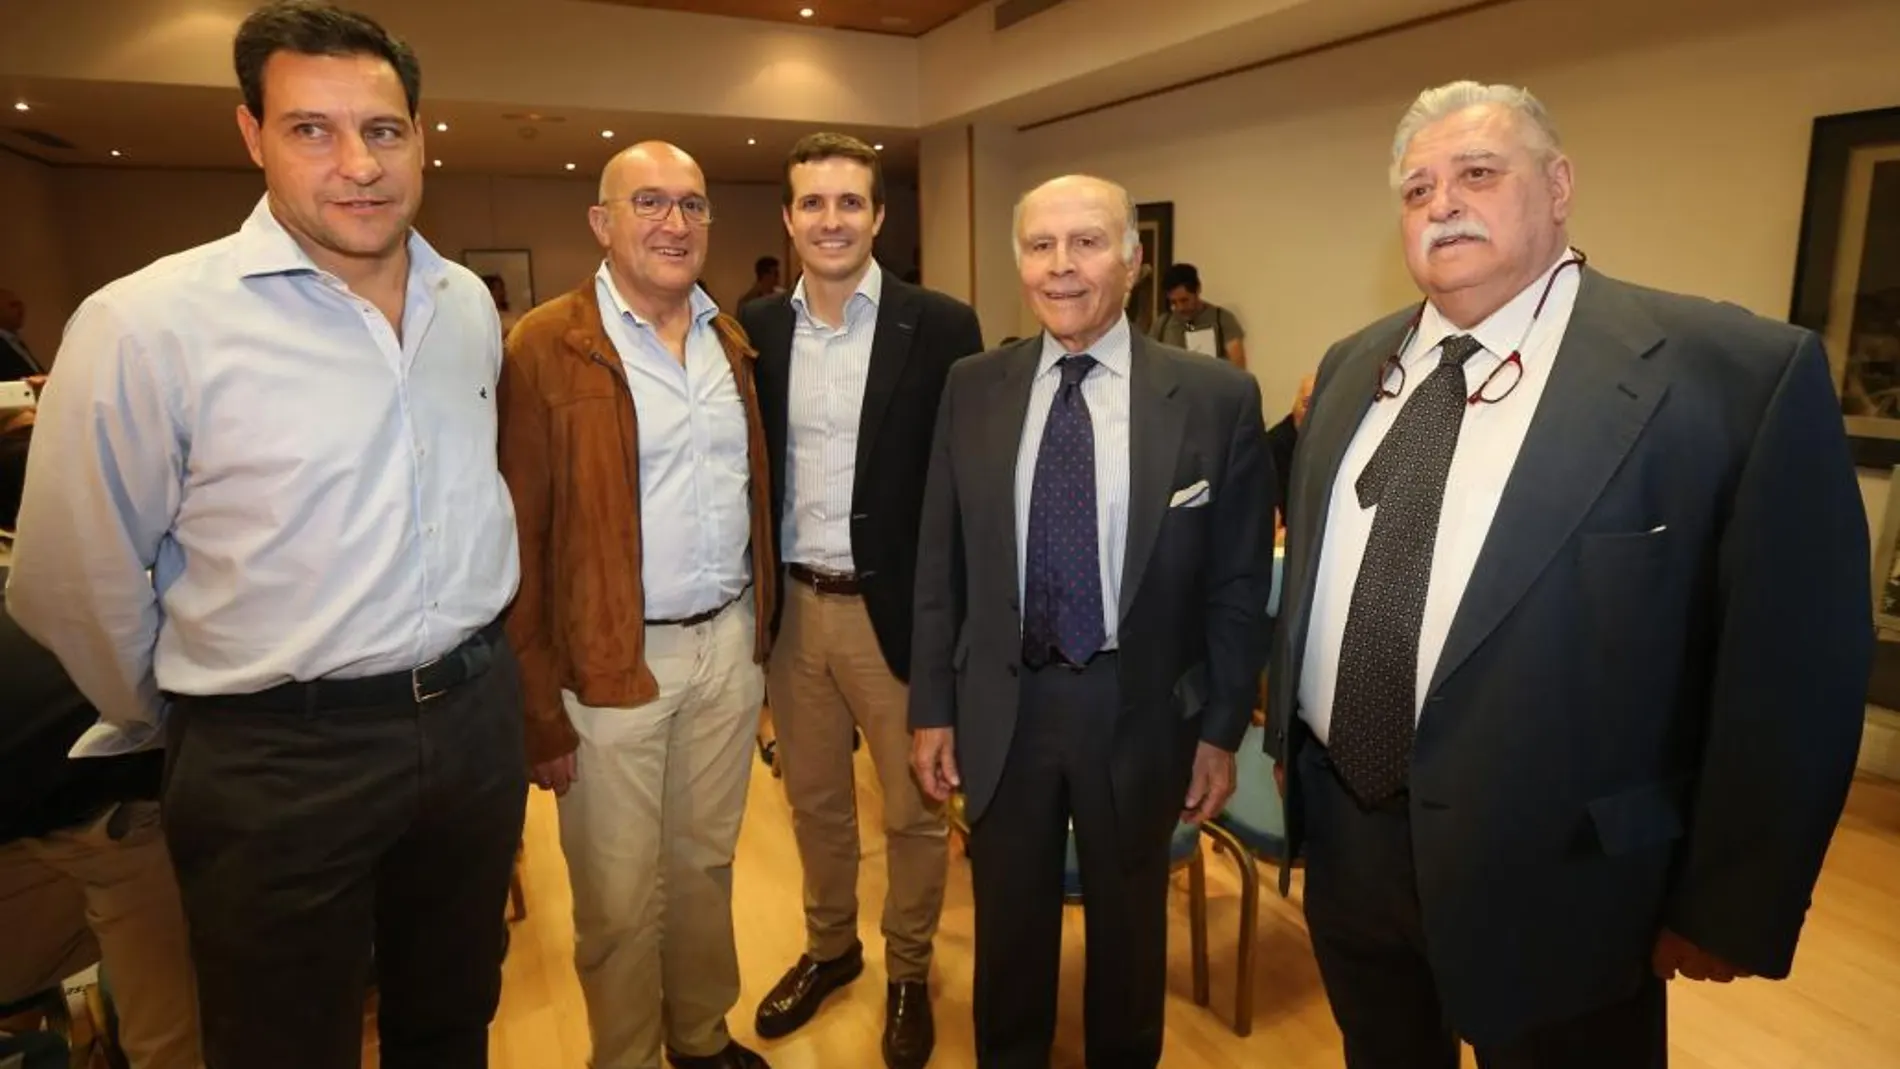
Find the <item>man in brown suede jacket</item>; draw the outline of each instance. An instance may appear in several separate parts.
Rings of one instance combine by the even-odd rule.
[[[500,386],[502,470],[515,501],[525,574],[506,626],[521,659],[532,779],[555,793],[574,898],[577,968],[589,1010],[595,1069],[658,1069],[662,1050],[677,1069],[754,1069],[767,1063],[731,1039],[723,1019],[740,992],[731,918],[731,866],[744,806],[775,592],[765,444],[746,335],[695,284],[706,256],[712,210],[700,166],[674,145],[644,142],[610,160],[588,219],[606,257],[594,279],[527,314],[508,338]]]

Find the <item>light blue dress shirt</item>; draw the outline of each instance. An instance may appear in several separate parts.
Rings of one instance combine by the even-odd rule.
[[[695,288],[691,297],[692,323],[686,338],[684,365],[620,296],[605,261],[596,274],[597,294],[607,332],[625,372],[637,414],[644,608],[648,620],[680,619],[714,609],[739,596],[751,579],[748,424],[744,404],[713,322],[719,310],[703,290]]]
[[[273,216],[265,198],[236,234],[161,260],[92,294],[70,321],[38,415],[7,605],[23,628],[54,652],[128,748],[162,720],[161,691],[205,695],[247,694],[289,681],[368,676],[416,667],[455,647],[498,616],[516,591],[518,568],[513,510],[497,466],[495,388],[502,355],[497,316],[485,285],[413,234],[401,338],[378,309],[312,262]]]
[[[858,287],[845,304],[845,324],[834,329],[810,314],[802,276],[790,298],[795,318],[790,369],[788,408],[788,452],[784,506],[785,561],[837,573],[855,572],[850,525],[861,416],[881,300],[883,273],[874,259]]]
[[[1099,563],[1101,569],[1106,650],[1118,648],[1119,599],[1125,549],[1131,474],[1130,431],[1131,335],[1126,317],[1119,317],[1115,326],[1086,352],[1099,362],[1080,386],[1089,409],[1094,438]],[[1062,379],[1055,363],[1069,353],[1045,331],[1019,447],[1015,480],[1015,501],[1019,598],[1024,595],[1030,513],[1036,464],[1044,428]]]

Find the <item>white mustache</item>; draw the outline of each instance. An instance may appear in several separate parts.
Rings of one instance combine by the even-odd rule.
[[[1421,234],[1419,252],[1428,253],[1437,242],[1458,238],[1468,238],[1486,241],[1490,240],[1489,230],[1482,222],[1475,219],[1461,219],[1443,223],[1433,223]]]

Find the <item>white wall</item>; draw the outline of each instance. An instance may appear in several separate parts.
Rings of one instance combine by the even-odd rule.
[[[1719,5],[1626,0],[1524,0],[1017,135],[1020,185],[1080,169],[1127,183],[1137,200],[1175,203],[1175,258],[1199,264],[1211,300],[1233,307],[1249,331],[1249,357],[1275,412],[1331,342],[1416,297],[1396,244],[1396,209],[1385,178],[1392,128],[1417,89],[1463,76],[1527,84],[1550,105],[1579,171],[1574,239],[1604,271],[1626,279],[1736,301],[1770,317],[1788,314],[1811,121],[1817,115],[1900,104],[1900,3],[1885,0],[1729,0]],[[992,216],[978,225],[1007,231],[1008,218]]]
[[[65,257],[60,238],[53,201],[53,169],[0,149],[0,205],[5,205],[6,221],[0,225],[0,286],[18,294],[27,306],[27,321],[21,334],[42,362],[52,360],[70,299]]]
[[[86,294],[164,255],[213,240],[236,229],[263,193],[263,178],[257,172],[183,171],[82,168],[52,169],[0,152],[0,203],[23,207],[24,227],[0,227],[0,285],[18,289],[30,304],[29,344],[51,353],[66,318]],[[585,219],[597,191],[594,178],[512,178],[431,173],[427,178],[418,229],[443,256],[458,260],[467,249],[524,248],[532,253],[536,299],[544,301],[584,281],[597,267],[601,254]],[[778,185],[713,183],[709,188],[716,214],[703,281],[716,300],[728,305],[753,284],[752,264],[761,254],[788,258]],[[892,184],[879,252],[893,272],[908,270],[918,239],[915,189]],[[27,281],[30,266],[54,264],[43,276],[54,280],[36,292]]]

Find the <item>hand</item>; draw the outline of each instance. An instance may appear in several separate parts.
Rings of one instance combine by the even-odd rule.
[[[1284,801],[1287,794],[1287,774],[1284,764],[1275,761],[1272,770],[1272,776],[1280,798]]]
[[[1695,945],[1685,938],[1665,928],[1659,935],[1653,952],[1652,963],[1656,975],[1666,981],[1675,979],[1678,973],[1685,979],[1728,983],[1735,979],[1748,977],[1752,974]]]
[[[45,374],[28,376],[24,380],[34,394],[36,398],[43,393],[48,378]]]
[[[531,780],[536,786],[550,790],[558,797],[563,796],[572,784],[578,780],[577,755],[571,752],[565,755],[534,764],[531,769]]]
[[[1194,759],[1192,776],[1181,818],[1186,823],[1198,825],[1218,814],[1235,791],[1235,756],[1231,753],[1204,741],[1198,744]]]
[[[912,768],[919,784],[927,796],[940,803],[948,801],[951,794],[962,786],[955,758],[955,728],[925,728],[914,731],[911,758]]]

